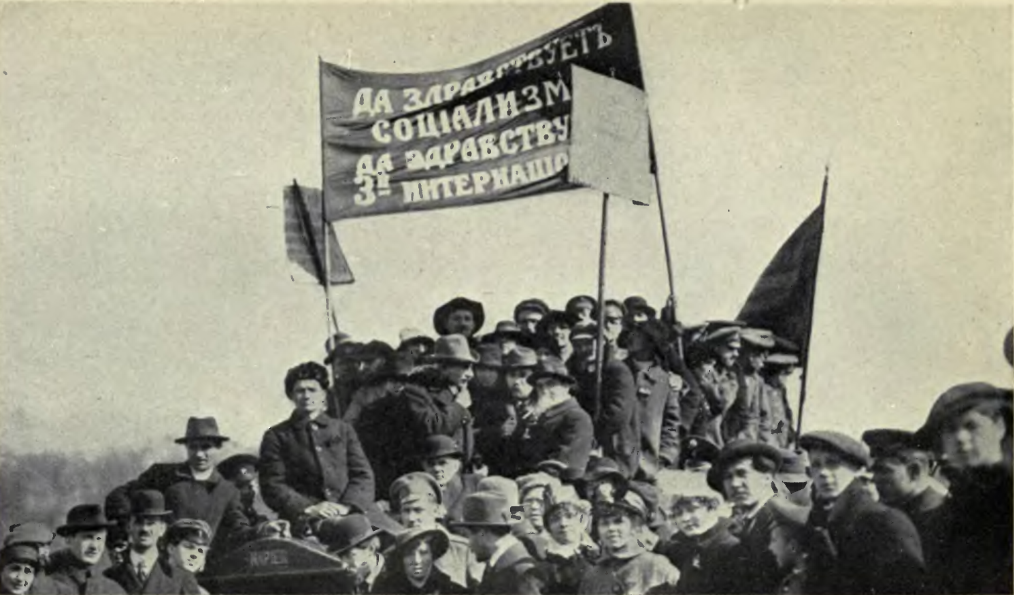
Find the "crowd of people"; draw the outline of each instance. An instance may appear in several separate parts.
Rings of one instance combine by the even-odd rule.
[[[800,363],[799,347],[769,331],[730,320],[685,327],[676,320],[671,302],[658,312],[639,296],[599,304],[589,296],[576,296],[556,311],[540,299],[525,299],[486,335],[483,305],[457,297],[434,311],[434,336],[404,328],[397,346],[337,334],[326,343],[325,365],[310,361],[290,368],[283,382],[293,415],[265,431],[259,452],[217,459],[227,440],[215,418],[190,418],[178,442],[186,452],[183,462],[155,464],[134,480],[111,490],[103,504],[78,503],[55,530],[33,521],[11,526],[0,551],[0,593],[73,594],[109,593],[197,595],[243,545],[267,538],[296,539],[335,559],[333,593],[558,593],[562,594],[719,593],[1012,593],[1011,389],[973,381],[943,391],[929,409],[924,425],[915,432],[873,427],[858,439],[830,429],[797,434],[784,380]],[[58,535],[64,547],[49,552]],[[1004,346],[1011,361],[1011,333]]]

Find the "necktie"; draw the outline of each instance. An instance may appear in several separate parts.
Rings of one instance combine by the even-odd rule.
[[[147,570],[144,560],[137,562],[136,571],[137,575],[140,581],[143,583],[146,581],[147,575]]]

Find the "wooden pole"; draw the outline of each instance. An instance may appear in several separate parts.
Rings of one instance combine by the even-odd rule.
[[[810,323],[808,327],[804,342],[801,348],[801,357],[800,361],[801,367],[800,384],[801,382],[795,440],[795,445],[798,450],[799,438],[802,432],[802,424],[807,392],[807,376],[809,353],[809,349],[811,341],[814,315],[814,310],[817,282],[817,273],[819,269],[820,253],[823,242],[824,223],[826,216],[826,203],[829,174],[829,165],[826,163],[820,203],[821,213],[821,227],[820,242],[818,242],[813,284],[809,302]]]
[[[597,410],[601,401],[603,368],[605,353],[605,338],[604,334],[605,312],[605,281],[608,211],[609,193],[603,193],[600,241],[600,252],[598,278],[598,321],[596,356],[596,370],[595,401]]]
[[[665,258],[667,270],[667,276],[669,291],[669,299],[672,305],[673,316],[674,322],[678,321],[674,271],[673,270],[667,224],[659,178],[654,158],[652,160],[652,175],[655,185],[658,204]],[[677,349],[679,357],[682,361],[684,353],[682,336],[677,336]],[[653,145],[652,147],[652,154],[654,154]]]

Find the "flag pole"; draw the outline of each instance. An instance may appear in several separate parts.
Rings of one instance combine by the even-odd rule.
[[[318,76],[320,131],[321,165],[321,174],[322,180],[320,197],[321,203],[321,229],[324,235],[323,244],[323,281],[325,300],[326,337],[329,344],[332,336],[332,323],[335,335],[339,332],[339,326],[331,297],[330,256],[327,209],[327,191],[325,157],[324,109],[323,72],[323,59],[318,55]],[[335,415],[342,415],[338,396],[334,388],[338,379],[336,361],[332,359],[329,367],[332,390],[328,394],[329,409],[333,409]],[[333,344],[332,349],[338,346]]]
[[[598,291],[597,295],[598,303],[598,325],[597,334],[595,400],[597,412],[601,402],[602,382],[605,351],[605,337],[604,333],[605,313],[605,281],[608,211],[609,192],[603,193],[600,241],[600,252],[598,278]]]
[[[651,162],[651,173],[654,180],[658,205],[666,266],[669,291],[669,299],[672,305],[673,321],[674,325],[678,320],[675,285],[675,278],[673,270],[667,224],[663,200],[657,168],[657,163],[654,157],[653,139],[649,135],[649,145],[652,157]],[[678,334],[676,342],[678,355],[681,361],[684,356],[684,349],[682,336]]]
[[[823,242],[823,227],[826,215],[826,203],[829,175],[829,164],[825,164],[825,175],[823,181],[820,203],[821,213],[821,228],[820,241],[817,246],[816,261],[814,273],[813,288],[810,293],[809,307],[810,319],[801,353],[800,393],[795,438],[795,445],[798,450],[807,392],[807,374],[809,359],[809,350],[813,328],[814,308],[821,250]]]

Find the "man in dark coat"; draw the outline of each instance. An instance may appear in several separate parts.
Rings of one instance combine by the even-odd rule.
[[[843,434],[830,431],[816,431],[800,436],[800,446],[808,453],[812,471],[815,503],[807,525],[813,531],[806,591],[817,594],[830,593],[901,594],[926,592],[927,580],[919,534],[909,518],[903,513],[876,501],[861,474],[869,465],[868,451],[863,444]]]
[[[659,470],[670,466],[678,460],[680,439],[680,413],[679,392],[670,382],[670,374],[662,365],[667,333],[663,323],[653,319],[649,319],[620,334],[619,345],[628,352],[626,362],[633,375],[636,387],[638,403],[639,449],[637,478],[652,481]]]
[[[154,490],[141,490],[131,493],[131,513],[128,529],[130,536],[130,550],[121,563],[106,570],[104,575],[120,584],[129,595],[200,595],[201,591],[193,574],[186,570],[174,566],[164,557],[160,555],[159,542],[167,530],[166,518],[173,513],[166,509],[163,494]]]
[[[876,429],[863,432],[862,439],[869,447],[873,461],[873,480],[882,503],[897,508],[908,515],[918,531],[923,548],[923,556],[927,570],[932,576],[947,565],[944,555],[951,528],[949,498],[947,490],[932,477],[933,455],[917,444],[914,433],[892,429]],[[930,585],[934,591],[943,588],[939,580],[933,580]]]
[[[471,352],[467,340],[463,335],[452,334],[441,336],[436,342],[433,355],[428,359],[434,366],[413,375],[400,393],[387,396],[361,415],[360,424],[364,447],[376,474],[377,499],[383,498],[387,488],[396,478],[417,469],[420,455],[429,436],[438,434],[452,437],[463,448],[466,471],[470,471],[474,449],[472,419],[468,409],[471,405],[471,397],[467,387],[474,374],[472,367],[477,361]]]
[[[924,425],[917,433],[917,440],[935,452],[950,483],[951,500],[945,505],[951,518],[944,555],[945,564],[940,573],[945,579],[944,589],[951,593],[1010,593],[1014,591],[1012,561],[1012,537],[1014,533],[1012,518],[1011,429],[1012,390],[995,387],[986,383],[969,383],[952,387],[937,398]]]
[[[613,357],[614,350],[606,347],[602,369],[602,382],[600,399],[596,400],[596,348],[598,332],[595,326],[576,327],[570,336],[576,351],[587,355],[571,365],[571,374],[577,381],[576,395],[578,401],[592,418],[596,443],[601,447],[603,456],[615,461],[626,478],[632,477],[637,469],[640,444],[638,417],[638,404],[633,374],[624,362]]]
[[[721,321],[714,321],[706,325],[699,340],[688,346],[687,360],[693,376],[693,390],[687,393],[687,398],[696,400],[683,405],[684,412],[694,412],[688,420],[690,433],[703,436],[720,447],[730,440],[725,423],[726,415],[739,396],[739,384],[737,365],[741,346],[740,335],[741,323]]]
[[[801,535],[809,510],[796,505],[775,493],[775,476],[781,464],[782,452],[770,445],[747,441],[735,441],[726,445],[707,474],[707,483],[713,490],[721,492],[733,506],[735,524],[731,532],[741,541],[737,555],[741,559],[735,592],[750,593],[774,593],[791,568],[791,554],[795,544],[801,543]],[[777,533],[784,533],[800,539],[781,543]]]
[[[555,356],[547,356],[541,360],[528,380],[537,389],[535,422],[532,428],[531,450],[528,457],[529,471],[535,471],[540,463],[555,461],[566,467],[561,473],[561,478],[569,482],[583,477],[589,459],[593,438],[593,427],[591,418],[570,394],[570,389],[576,382],[569,374],[562,360]]]
[[[302,534],[301,529],[328,518],[344,516],[353,511],[365,511],[372,506],[374,494],[373,473],[353,427],[326,414],[327,370],[319,364],[308,362],[289,369],[285,379],[285,391],[296,408],[289,419],[267,430],[261,442],[259,478],[265,503],[294,526],[294,534]]]
[[[208,523],[215,535],[209,565],[213,566],[218,557],[233,548],[260,535],[278,535],[284,530],[278,523],[268,521],[254,527],[244,512],[240,492],[233,483],[225,479],[215,468],[217,452],[229,438],[220,434],[216,419],[191,417],[188,421],[185,435],[175,441],[186,446],[187,460],[182,463],[153,465],[133,481],[114,490],[107,499],[107,508],[111,502],[119,502],[118,509],[128,511],[130,494],[138,490],[155,490],[163,494],[168,507],[179,518],[199,519]]]
[[[426,438],[420,469],[436,479],[441,489],[443,503],[446,510],[446,518],[451,521],[460,520],[465,497],[477,490],[477,485],[480,478],[475,474],[463,473],[463,453],[451,437],[437,434]]]
[[[480,562],[487,562],[481,581],[473,592],[485,595],[539,595],[544,585],[535,560],[521,541],[511,533],[511,514],[509,501],[500,494],[480,491],[469,496],[464,503],[462,521],[453,525],[457,530],[467,533],[472,550]]]
[[[483,326],[485,319],[484,307],[481,303],[462,297],[457,297],[435,309],[433,317],[433,326],[438,335],[443,336],[458,334],[464,336],[472,344],[478,332]]]
[[[107,531],[116,525],[106,519],[101,506],[94,504],[84,504],[73,507],[68,513],[66,523],[56,529],[57,534],[64,538],[68,547],[53,554],[46,574],[37,578],[31,589],[31,593],[42,595],[116,595],[126,593],[119,584],[103,575],[98,566],[103,560]]]

